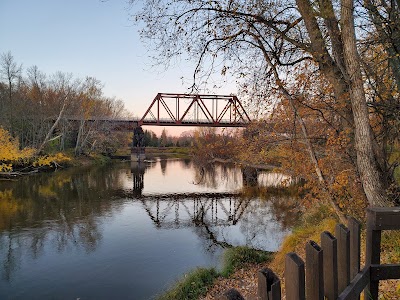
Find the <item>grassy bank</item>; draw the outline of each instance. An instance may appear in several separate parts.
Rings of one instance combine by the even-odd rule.
[[[243,246],[238,247],[228,248],[223,255],[223,266],[221,271],[218,271],[213,268],[199,268],[187,274],[171,288],[156,299],[162,300],[173,300],[180,299],[184,300],[197,299],[206,294],[209,289],[217,278],[222,277],[226,278],[232,275],[237,269],[245,267],[247,265],[270,261],[272,257],[272,253],[253,249]]]
[[[286,237],[279,250],[274,257],[270,265],[271,269],[281,278],[283,277],[286,253],[295,252],[301,257],[305,258],[305,246],[308,241],[312,240],[320,244],[320,234],[325,231],[333,233],[338,220],[334,213],[333,213],[329,207],[322,205],[321,206],[317,206],[303,214],[298,223],[293,229],[291,234]]]
[[[191,148],[189,147],[146,147],[146,155],[153,156],[165,156],[169,158],[185,158],[190,156],[191,152]]]
[[[146,157],[155,157],[176,158],[187,158],[191,156],[191,148],[189,147],[146,147]],[[130,149],[119,149],[115,154],[116,157],[123,157],[130,158]]]

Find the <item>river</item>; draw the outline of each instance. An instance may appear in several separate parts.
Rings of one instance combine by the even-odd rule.
[[[208,169],[199,168],[189,159],[155,159],[141,164],[119,163],[103,166],[73,168],[23,177],[15,180],[0,181],[0,299],[152,299],[172,284],[187,272],[196,267],[220,267],[222,249],[228,245],[243,245],[275,252],[287,234],[296,216],[291,208],[296,199],[283,193],[263,193],[265,187],[278,185],[287,179],[284,175],[268,172],[260,172],[254,182],[245,181],[241,169],[218,164]]]

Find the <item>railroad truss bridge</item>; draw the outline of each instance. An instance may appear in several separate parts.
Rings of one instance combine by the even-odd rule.
[[[251,121],[247,113],[239,99],[234,95],[213,95],[158,93],[144,114],[141,118],[120,118],[122,119],[94,117],[84,121],[91,122],[106,123],[109,129],[123,131],[132,131],[138,126],[185,126],[218,127],[246,127]],[[67,119],[71,121],[80,121],[81,117],[68,117]]]

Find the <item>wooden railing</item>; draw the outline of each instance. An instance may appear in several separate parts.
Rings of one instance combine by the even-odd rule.
[[[321,246],[313,241],[306,242],[306,258],[305,262],[295,253],[287,253],[285,264],[285,291],[287,300],[306,300],[335,299],[358,299],[364,289],[364,299],[378,299],[378,288],[380,280],[395,279],[400,279],[400,264],[380,264],[381,236],[382,230],[400,230],[400,207],[393,208],[367,208],[366,256],[365,267],[360,271],[360,223],[353,218],[349,218],[348,228],[341,224],[336,225],[335,236],[328,232],[322,232],[321,237]],[[281,300],[281,287],[279,278],[269,269],[265,269],[258,272],[258,300]],[[239,300],[244,299],[238,291],[231,289],[219,297],[220,300]]]

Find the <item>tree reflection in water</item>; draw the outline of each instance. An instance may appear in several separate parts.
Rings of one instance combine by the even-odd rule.
[[[167,174],[167,164],[168,160],[166,159],[162,159],[158,162],[160,162],[161,170],[162,173],[165,177]]]
[[[222,186],[235,188],[239,187],[241,182],[240,173],[235,171],[232,167],[223,164],[205,165],[207,166],[198,165],[194,164],[194,168],[196,172],[194,178],[195,178],[194,182],[199,185],[209,188],[213,188],[215,189],[222,185]]]
[[[221,193],[194,193],[151,195],[143,195],[143,190],[146,183],[146,170],[155,167],[154,163],[139,163],[128,166],[115,164],[103,167],[77,168],[49,174],[40,174],[22,178],[15,182],[1,182],[0,187],[0,251],[1,273],[3,280],[9,281],[25,255],[34,259],[44,254],[45,245],[50,244],[59,252],[75,248],[88,253],[95,252],[103,238],[102,223],[107,216],[117,215],[127,201],[139,203],[157,229],[191,228],[201,242],[203,251],[211,251],[244,243],[250,246],[262,248],[265,241],[265,231],[274,232],[276,228],[270,226],[278,226],[280,231],[290,228],[291,220],[295,215],[291,209],[296,200],[284,194],[268,195],[259,187],[251,185],[241,189],[243,178],[241,172],[230,167],[221,165],[207,168],[200,174],[201,168],[195,167],[190,160],[183,160],[175,163],[183,169],[195,169],[194,177],[200,185],[210,189],[223,185],[235,192]],[[167,159],[160,162],[162,173],[167,176]],[[235,230],[240,231],[245,241],[238,240]],[[126,189],[127,177],[131,180],[132,188]]]
[[[25,254],[29,257],[36,258],[43,254],[45,245],[49,242],[59,253],[72,247],[82,249],[88,253],[95,251],[102,238],[102,232],[99,227],[100,218],[116,208],[111,200],[113,195],[113,190],[120,188],[123,170],[115,166],[110,168],[101,167],[72,169],[50,174],[38,174],[34,176],[24,177],[14,182],[2,182],[0,189],[0,246],[0,260],[2,264],[1,273],[3,279],[9,280]]]
[[[262,249],[268,248],[268,242],[271,242],[271,236],[267,237],[265,233],[288,232],[298,218],[298,211],[295,209],[298,201],[297,196],[291,195],[287,188],[287,184],[291,182],[288,177],[282,174],[271,173],[264,171],[260,172],[251,168],[243,168],[241,171],[243,186],[240,192],[240,197],[235,199],[236,203],[233,207],[237,208],[242,207],[239,214],[232,219],[232,225],[236,225],[240,219],[240,230],[245,238],[245,244],[252,247]],[[214,226],[206,216],[208,211],[204,209],[202,217],[204,230],[198,230],[203,237],[208,236],[201,241],[209,241],[204,245],[204,249],[210,249],[215,246],[225,246],[235,244],[226,232],[226,228],[219,226]],[[222,178],[230,182],[239,183],[238,172],[232,172],[232,168],[219,164],[206,167],[197,167],[199,183],[208,186],[215,186],[216,178],[216,174],[220,173]],[[222,203],[224,199],[218,199],[221,204],[221,209],[227,216],[231,216]],[[282,237],[276,236],[274,242],[278,244]],[[259,172],[262,176],[261,181],[257,180]],[[260,181],[262,186],[258,185]],[[239,244],[243,244],[242,240]]]

